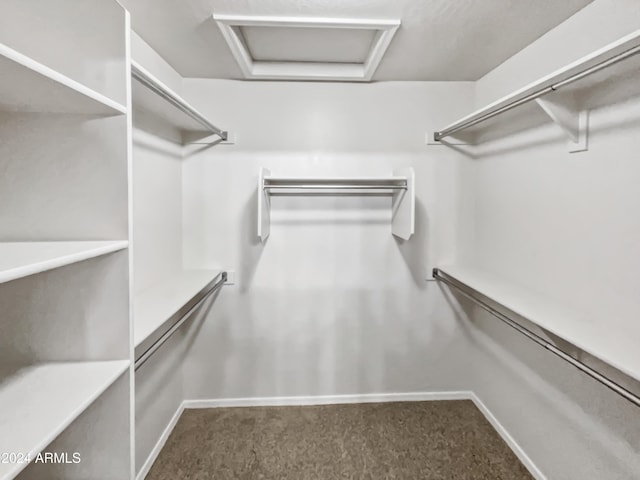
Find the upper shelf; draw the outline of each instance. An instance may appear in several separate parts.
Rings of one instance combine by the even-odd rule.
[[[22,112],[67,113],[106,116],[126,114],[126,107],[48,67],[0,43],[0,110]]]
[[[281,191],[325,190],[378,191],[386,191],[391,193],[397,190],[408,190],[408,177],[404,176],[372,177],[277,177],[269,175],[264,177],[263,185],[263,189],[271,194]]]
[[[220,139],[216,143],[227,139],[227,132],[223,131],[214,125],[203,115],[167,86],[136,62],[131,60],[132,77],[137,81],[132,82],[133,92],[132,98],[134,106],[139,107],[179,130],[183,136],[183,142],[185,143],[213,135],[217,135]]]
[[[434,140],[438,141],[456,134],[475,134],[483,132],[493,118],[503,115],[521,106],[532,105],[526,112],[530,118],[523,121],[516,119],[516,123],[536,122],[535,115],[529,115],[532,109],[543,110],[536,113],[545,113],[566,130],[570,123],[577,123],[578,120],[566,119],[568,113],[577,118],[578,111],[588,108],[594,108],[640,93],[637,80],[640,64],[637,54],[640,53],[640,30],[638,30],[516,91],[456,121],[434,133]],[[611,85],[615,82],[624,82],[624,88],[612,89]],[[505,118],[503,122],[512,124],[509,128],[513,127],[513,118]],[[606,85],[607,89],[593,89],[601,85]],[[622,61],[634,57],[636,61]],[[559,109],[563,112],[557,115]]]
[[[640,381],[640,351],[637,347],[640,336],[640,331],[616,331],[610,319],[595,321],[586,314],[569,309],[542,295],[492,274],[478,269],[459,266],[446,266],[438,269],[447,275],[545,330],[574,345],[574,346],[635,379]]]
[[[340,193],[359,194],[386,194],[393,195],[392,206],[392,233],[405,240],[409,239],[414,232],[415,222],[415,177],[413,168],[399,168],[393,175],[382,177],[284,177],[274,176],[266,169],[261,169],[258,181],[258,236],[264,243],[270,234],[270,196],[279,194],[294,195],[311,193],[315,195],[319,193],[333,195]]]
[[[111,253],[127,248],[128,241],[81,241],[71,242],[58,241],[54,242],[0,242],[0,284],[20,278]]]

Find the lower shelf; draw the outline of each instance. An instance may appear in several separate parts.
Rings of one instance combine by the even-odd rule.
[[[128,360],[113,361],[44,363],[18,369],[0,381],[0,453],[15,454],[17,458],[7,457],[8,463],[0,462],[0,480],[8,480],[13,478],[29,464],[44,449],[78,417],[128,369],[130,364]]]
[[[473,268],[458,266],[445,266],[439,270],[485,297],[533,323],[539,327],[568,342],[583,351],[636,380],[640,380],[640,351],[637,347],[640,337],[640,329],[623,331],[615,328],[613,319],[595,319],[585,313],[569,309],[542,295],[488,272]]]
[[[173,275],[167,280],[147,289],[134,297],[134,335],[135,355],[137,359],[183,315],[198,301],[202,293],[206,291],[210,285],[217,281],[222,272],[215,270],[184,270]]]

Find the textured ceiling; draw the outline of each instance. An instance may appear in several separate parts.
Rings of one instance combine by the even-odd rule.
[[[239,15],[271,15],[344,18],[401,19],[402,24],[374,76],[373,80],[476,80],[576,12],[594,0],[293,0],[119,0],[131,12],[133,29],[168,61],[184,77],[244,78],[212,17],[212,13]]]

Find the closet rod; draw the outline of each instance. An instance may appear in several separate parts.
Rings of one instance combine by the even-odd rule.
[[[627,389],[583,363],[573,357],[530,330],[526,328],[480,299],[467,292],[465,288],[470,288],[435,267],[433,270],[433,277],[437,280],[442,282],[455,289],[463,295],[471,300],[483,309],[517,331],[544,348],[548,350],[586,374],[635,405],[640,407],[640,397],[636,395]]]
[[[131,62],[131,73],[133,77],[153,92],[165,100],[173,105],[188,116],[203,126],[207,130],[219,136],[223,142],[227,140],[228,132],[221,130],[193,109],[181,99],[177,97],[170,91],[165,88],[152,78],[148,76],[144,70],[138,67],[137,63]]]
[[[134,369],[137,370],[167,341],[182,325],[189,317],[192,312],[198,308],[201,304],[221,287],[227,280],[227,272],[222,272],[218,281],[207,290],[201,293],[201,296],[193,306],[187,307],[188,311],[181,316],[173,325],[138,358],[135,361]]]
[[[344,184],[330,185],[294,184],[289,184],[285,185],[263,185],[264,190],[271,189],[324,189],[339,190],[337,189],[355,190],[359,189],[364,190],[407,190],[407,186],[395,185],[346,185]]]
[[[530,101],[552,92],[592,74],[637,54],[640,53],[640,45],[622,52],[612,57],[582,71],[576,73],[565,79],[546,87],[540,89],[520,99],[511,102],[494,110],[475,118],[472,118],[465,122],[434,133],[434,140],[439,141],[444,138],[508,111]]]

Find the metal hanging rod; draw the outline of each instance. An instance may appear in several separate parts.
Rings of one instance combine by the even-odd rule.
[[[131,62],[131,73],[133,77],[150,90],[174,106],[201,125],[207,130],[219,136],[223,142],[227,140],[228,132],[222,130],[214,125],[174,93],[161,84],[151,76],[148,72],[135,62]]]
[[[298,189],[302,190],[309,189],[323,189],[338,190],[342,189],[349,190],[407,190],[407,185],[366,185],[328,184],[324,185],[304,184],[288,184],[286,185],[265,185],[262,187],[266,190],[273,189]]]
[[[605,376],[583,363],[573,357],[530,330],[524,327],[504,314],[482,300],[477,298],[466,290],[470,288],[451,277],[437,268],[433,268],[433,277],[437,280],[442,282],[455,289],[467,298],[471,300],[483,309],[523,335],[567,362],[616,393],[640,408],[640,397],[630,391],[624,387]]]
[[[640,53],[640,44],[601,62],[582,71],[576,73],[558,82],[535,91],[520,99],[511,102],[494,110],[488,112],[475,118],[471,118],[467,121],[444,129],[434,133],[434,140],[439,141],[460,131],[471,127],[510,110],[530,101],[557,90],[581,79],[637,54]]]
[[[168,340],[184,323],[189,318],[190,314],[194,311],[208,298],[220,288],[227,281],[227,272],[222,272],[219,276],[219,280],[213,284],[207,289],[201,292],[199,296],[176,313],[177,319],[170,328],[135,360],[134,368],[137,370]]]

